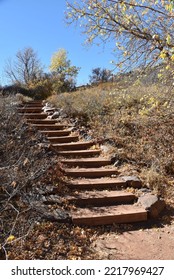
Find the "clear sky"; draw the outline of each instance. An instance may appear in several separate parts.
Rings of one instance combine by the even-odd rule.
[[[67,27],[65,20],[66,0],[0,0],[0,84],[2,85],[7,84],[7,81],[3,72],[4,72],[5,61],[10,58],[13,59],[18,50],[22,50],[26,47],[32,47],[37,53],[41,61],[45,66],[45,70],[47,73],[52,54],[62,47],[68,51],[68,57],[74,66],[81,67],[77,80],[77,84],[87,84],[92,68],[100,67],[110,69],[113,67],[110,62],[113,58],[111,51],[111,47],[109,44],[104,47],[102,45],[89,47],[84,46],[85,37],[80,32],[80,27],[75,27],[74,25]]]

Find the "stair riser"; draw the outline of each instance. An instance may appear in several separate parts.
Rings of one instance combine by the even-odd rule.
[[[42,109],[40,108],[22,108],[18,109],[18,112],[21,113],[41,113],[42,111]]]
[[[118,172],[110,171],[101,171],[89,172],[91,171],[82,172],[78,171],[74,172],[69,171],[64,173],[66,174],[64,175],[76,178],[80,177],[83,178],[94,178],[109,177],[113,175],[118,175]]]
[[[70,183],[67,185],[70,189],[83,190],[91,190],[96,189],[100,190],[105,189],[119,189],[123,187],[127,187],[127,186],[126,182],[121,182],[119,183],[107,183],[101,184],[103,183],[99,184],[101,183],[95,184],[74,184]]]
[[[43,108],[44,105],[35,103],[31,104],[26,104],[22,107],[28,108],[33,107]]]
[[[127,223],[131,223],[138,222],[147,221],[147,213],[140,213],[135,215],[133,214],[117,215],[100,217],[92,218],[93,217],[79,218],[72,218],[72,220],[75,225],[85,225],[92,226],[103,225],[107,225],[115,223],[116,224]]]
[[[33,124],[31,125],[39,130],[61,130],[65,128],[65,125],[51,125],[47,124],[49,125],[45,124],[47,125],[35,124]]]
[[[44,131],[39,131],[49,137],[59,137],[71,135],[69,134],[72,132],[68,131],[48,131],[50,132]]]
[[[79,140],[78,136],[76,137],[66,137],[68,138],[64,137],[59,137],[61,138],[57,137],[56,139],[51,139],[49,136],[48,139],[50,142],[55,144],[55,143],[59,144],[60,143],[68,143],[75,142]]]
[[[43,101],[41,100],[31,100],[33,101],[24,102],[23,105],[33,105],[34,104],[43,105]]]
[[[99,156],[101,152],[101,150],[86,150],[85,152],[83,151],[84,152],[80,151],[58,151],[58,154],[61,156],[68,158],[76,158],[87,157],[91,156],[92,157]]]
[[[27,119],[46,119],[48,115],[46,114],[41,114],[43,113],[38,114],[34,114],[30,113],[31,114],[23,114],[22,116],[26,118]]]
[[[79,167],[88,168],[92,168],[103,167],[108,165],[112,162],[108,161],[102,162],[78,162],[78,159],[77,162],[66,162],[62,161],[62,164],[64,164],[68,167],[70,168],[73,167]]]
[[[62,144],[58,145],[54,144],[52,146],[55,150],[60,151],[69,151],[73,150],[74,151],[78,150],[82,150],[90,148],[92,145],[93,144],[85,143],[81,144],[83,143],[78,144],[77,142],[77,144],[61,145]]]
[[[41,120],[43,119],[39,120],[33,120],[35,119],[29,120],[28,118],[27,123],[36,124],[54,124],[58,121],[52,120],[47,119],[45,120]]]
[[[69,200],[70,203],[74,203],[75,205],[80,207],[93,206],[105,206],[121,204],[126,204],[133,203],[135,199],[135,197],[134,196],[130,197],[132,196],[128,197],[109,197],[97,198],[79,199]]]

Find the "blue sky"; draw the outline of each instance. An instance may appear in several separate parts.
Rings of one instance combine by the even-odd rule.
[[[110,63],[113,58],[111,51],[111,47],[109,44],[104,47],[102,45],[89,47],[84,46],[85,37],[80,32],[80,27],[76,27],[72,25],[68,27],[65,22],[65,18],[64,13],[66,9],[66,0],[0,0],[0,85],[8,84],[4,74],[5,61],[9,58],[13,59],[18,50],[22,50],[26,47],[32,47],[37,53],[41,61],[45,66],[46,73],[48,70],[48,66],[49,66],[52,54],[62,47],[68,51],[68,57],[75,66],[81,67],[81,69],[77,79],[77,84],[84,84],[88,82],[89,76],[91,73],[92,68],[98,67],[110,69],[113,67]]]

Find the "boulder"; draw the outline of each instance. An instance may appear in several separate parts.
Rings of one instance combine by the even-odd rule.
[[[165,201],[159,198],[158,197],[158,196],[152,194],[146,193],[139,197],[137,204],[140,205],[145,208],[148,212],[148,213],[149,218],[157,218],[161,212],[165,207]]]

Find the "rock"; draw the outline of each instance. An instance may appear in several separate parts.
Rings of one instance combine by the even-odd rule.
[[[60,196],[56,195],[46,195],[48,196],[43,196],[42,198],[42,202],[45,204],[57,204],[55,203],[59,204],[62,204],[62,200]]]
[[[142,188],[140,187],[142,187],[142,183],[140,179],[138,177],[134,176],[122,176],[121,178],[127,183],[128,187]]]
[[[103,152],[103,153],[107,154],[111,154],[113,151],[113,147],[111,145],[107,145],[103,144],[104,145],[100,145],[100,147]]]
[[[139,191],[143,193],[150,193],[152,191],[150,189],[146,188],[141,188]]]
[[[70,217],[68,213],[64,210],[62,208],[58,207],[57,208],[52,210],[50,209],[49,208],[50,205],[44,205],[40,202],[36,202],[32,203],[32,205],[35,210],[36,211],[45,219],[50,221],[61,222],[68,222],[70,221]]]
[[[57,111],[56,111],[51,115],[51,119],[56,119],[60,117],[60,113]]]
[[[41,195],[47,195],[56,194],[57,192],[57,187],[56,187],[53,185],[46,185],[45,187],[45,184],[43,188],[39,187],[35,188],[35,191]]]
[[[155,195],[147,193],[139,197],[137,204],[138,204],[145,208],[148,212],[149,219],[150,218],[157,218],[161,212],[165,207],[165,201],[159,198]]]

